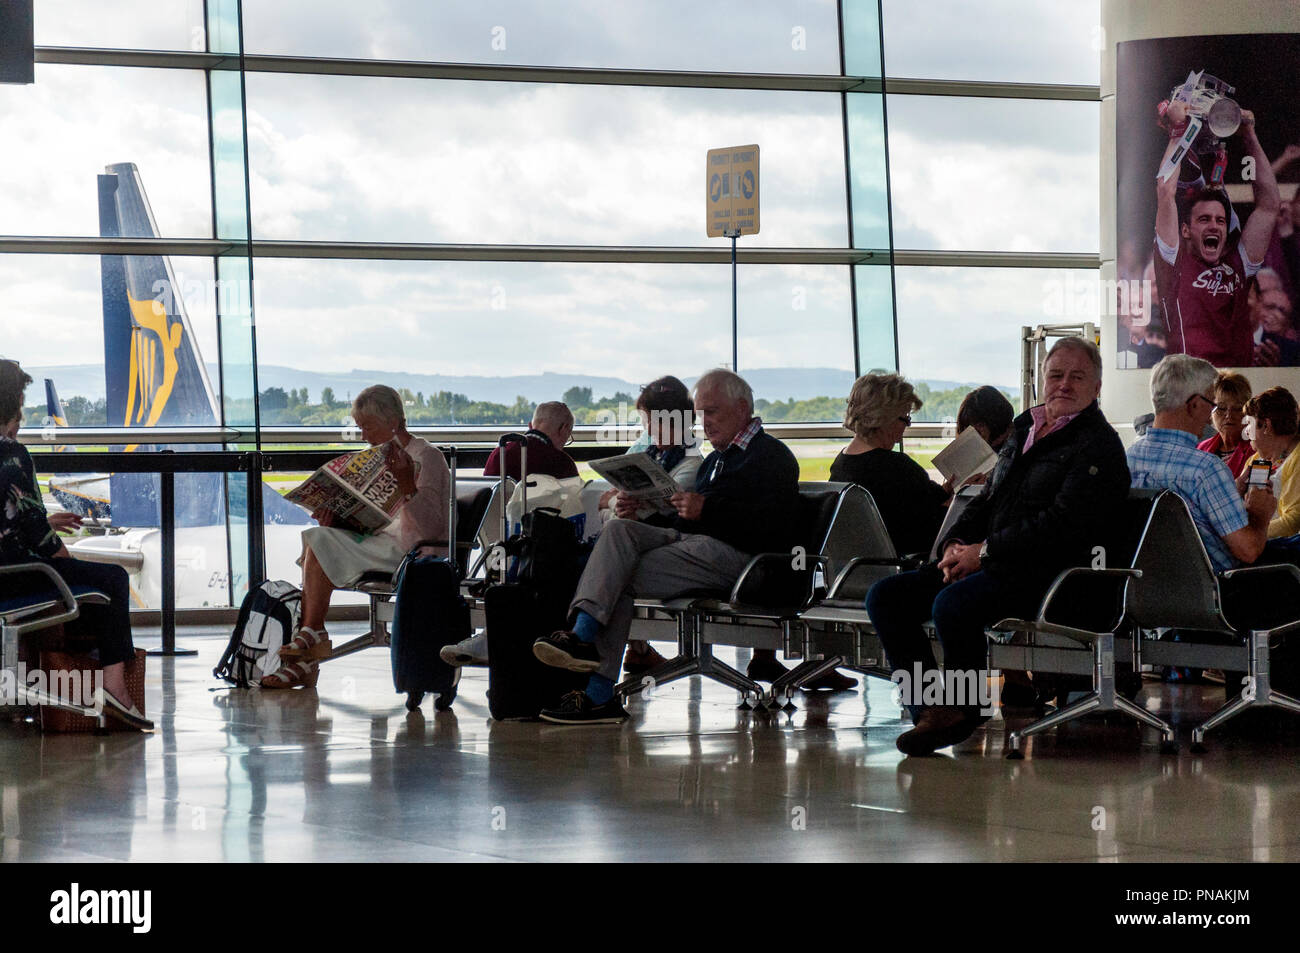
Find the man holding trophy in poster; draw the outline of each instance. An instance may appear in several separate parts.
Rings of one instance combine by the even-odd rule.
[[[1247,296],[1248,284],[1261,267],[1280,208],[1280,196],[1273,170],[1256,135],[1254,116],[1226,96],[1235,89],[1202,72],[1193,74],[1158,108],[1161,124],[1171,136],[1156,181],[1157,198],[1155,274],[1157,291],[1166,325],[1168,353],[1187,353],[1221,367],[1251,366],[1254,353],[1253,329]],[[1227,162],[1222,140],[1239,132],[1248,159],[1243,160],[1242,178],[1252,180],[1255,206],[1244,227],[1239,227],[1222,183]],[[1180,184],[1180,173],[1184,160],[1202,170],[1200,178]]]

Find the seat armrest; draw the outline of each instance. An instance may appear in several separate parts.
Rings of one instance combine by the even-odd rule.
[[[1071,567],[1062,571],[1051,584],[1043,598],[1037,620],[1040,625],[1053,626],[1046,617],[1052,603],[1061,587],[1071,578],[1082,575],[1094,578],[1101,577],[1133,579],[1142,578],[1142,571],[1128,568],[1113,568],[1095,569],[1088,567]],[[1121,608],[1121,619],[1123,613]]]
[[[872,557],[863,557],[859,556],[851,559],[840,571],[831,585],[828,598],[841,598],[841,593],[851,582],[853,577],[862,575],[873,569],[892,569],[895,574],[915,568],[902,558]]]
[[[1280,564],[1254,565],[1224,571],[1218,574],[1220,579],[1226,580],[1245,575],[1272,572],[1280,572],[1291,575],[1296,581],[1300,583],[1300,568],[1288,563]]]
[[[753,556],[742,571],[732,589],[729,600],[732,604],[771,607],[806,603],[809,596],[811,573],[815,567],[825,568],[827,558],[816,553],[797,557],[786,551],[785,553],[764,553]],[[803,569],[796,569],[790,564],[797,558],[805,562]],[[774,599],[773,594],[788,595],[794,599]],[[802,590],[796,597],[795,589]]]
[[[39,625],[28,623],[21,623],[15,627],[20,634],[30,629],[41,628],[73,619],[79,615],[79,609],[76,599],[65,581],[53,568],[41,562],[0,565],[0,575],[23,573],[37,573],[48,577],[62,604],[62,611],[54,616],[44,616],[39,619]]]

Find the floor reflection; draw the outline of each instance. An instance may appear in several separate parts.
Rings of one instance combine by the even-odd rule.
[[[632,720],[620,728],[492,722],[485,705],[486,672],[468,671],[452,712],[408,712],[392,688],[387,654],[373,650],[326,666],[317,690],[283,692],[220,689],[209,674],[224,640],[188,634],[198,659],[149,659],[148,707],[159,723],[155,736],[40,735],[30,724],[13,720],[0,727],[0,860],[234,861],[619,859],[624,860],[1272,860],[1300,858],[1300,778],[1295,770],[1300,728],[1279,716],[1243,719],[1203,756],[1161,757],[1155,736],[1127,723],[1088,720],[1031,740],[1024,762],[1003,760],[1007,722],[997,718],[956,750],[928,759],[902,759],[893,742],[904,728],[886,683],[873,681],[862,692],[801,696],[796,712],[738,711],[733,693],[712,683],[674,683],[631,703]],[[1216,689],[1151,685],[1152,706],[1175,707],[1186,726],[1214,709]],[[719,652],[722,658],[743,668],[747,653]]]

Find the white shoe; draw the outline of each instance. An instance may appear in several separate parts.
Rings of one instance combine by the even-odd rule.
[[[488,648],[486,631],[467,638],[456,644],[444,646],[440,652],[440,657],[446,664],[458,667],[468,665],[486,666],[488,662]]]

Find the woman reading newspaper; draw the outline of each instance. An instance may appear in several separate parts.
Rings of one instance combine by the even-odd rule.
[[[263,688],[291,688],[300,685],[314,685],[319,674],[318,660],[329,656],[332,646],[324,624],[333,589],[351,586],[369,571],[395,571],[405,554],[422,540],[446,540],[450,473],[440,450],[407,431],[402,399],[394,389],[380,384],[365,388],[353,402],[351,414],[364,440],[372,447],[385,446],[388,471],[396,481],[402,502],[391,522],[370,535],[335,526],[332,512],[322,507],[311,514],[321,524],[303,531],[301,626],[290,643],[280,651],[285,665],[261,681]]]
[[[628,454],[645,453],[665,470],[681,490],[694,490],[696,474],[703,460],[692,432],[693,403],[686,385],[674,376],[664,376],[643,387],[635,406],[643,421],[643,434],[628,450]],[[658,512],[657,508],[610,489],[598,501],[602,517],[645,520]],[[666,660],[646,641],[630,640],[624,662],[624,670],[629,676],[643,673]]]

